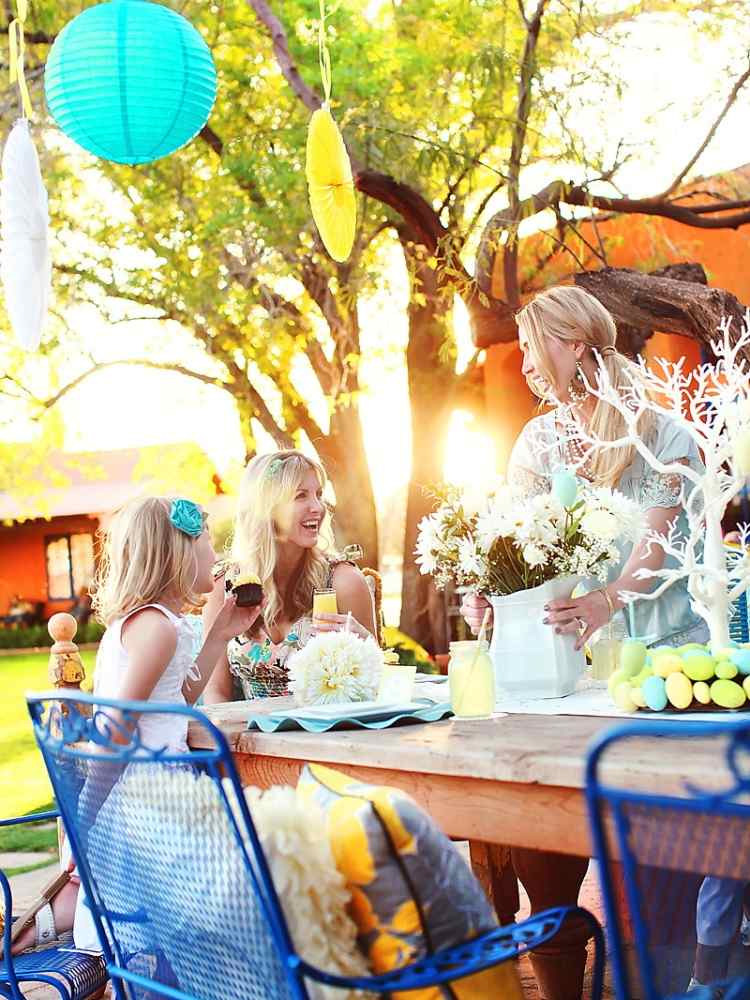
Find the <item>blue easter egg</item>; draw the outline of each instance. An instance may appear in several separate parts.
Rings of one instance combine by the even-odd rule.
[[[664,678],[654,675],[652,675],[645,680],[641,689],[647,706],[654,711],[660,712],[664,710],[667,704],[666,684]]]
[[[735,649],[730,655],[730,659],[742,674],[746,675],[750,675],[750,649]]]
[[[553,492],[558,501],[566,508],[572,507],[575,502],[578,490],[578,484],[575,476],[569,470],[562,470],[553,475],[552,482],[552,486]]]

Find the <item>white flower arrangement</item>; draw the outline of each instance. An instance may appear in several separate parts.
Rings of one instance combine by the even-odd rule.
[[[377,693],[383,661],[382,652],[372,637],[363,640],[351,632],[327,632],[316,636],[307,643],[303,649],[293,654],[288,660],[289,688],[297,705],[308,705],[364,701],[375,699]]]
[[[444,492],[437,510],[423,519],[419,527],[415,559],[422,573],[434,576],[439,587],[451,581],[487,594],[504,595],[536,587],[551,579],[564,576],[596,577],[604,583],[608,566],[620,558],[617,541],[638,539],[642,530],[642,513],[635,503],[616,491],[580,484],[571,473],[564,471],[554,476],[552,492],[531,497],[518,496],[507,484],[498,485],[479,505],[474,498],[466,505],[462,491],[452,487]]]

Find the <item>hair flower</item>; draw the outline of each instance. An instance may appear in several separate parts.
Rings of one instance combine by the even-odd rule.
[[[274,478],[281,469],[283,465],[283,460],[280,458],[276,458],[270,462],[266,470],[264,477],[265,480],[270,480]]]
[[[204,515],[202,509],[193,501],[185,499],[175,499],[172,503],[170,511],[170,522],[175,528],[191,537],[196,538],[202,533],[204,526]]]

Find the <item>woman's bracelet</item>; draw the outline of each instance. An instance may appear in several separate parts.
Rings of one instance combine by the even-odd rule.
[[[607,603],[610,615],[610,619],[616,613],[616,609],[614,603],[606,587],[601,587],[598,592],[602,593]]]

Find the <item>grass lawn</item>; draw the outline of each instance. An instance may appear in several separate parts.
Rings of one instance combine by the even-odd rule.
[[[49,657],[47,653],[0,656],[0,688],[2,695],[0,702],[0,818],[23,815],[51,807],[52,793],[41,757],[34,740],[24,697],[26,692],[48,690],[50,686],[47,671]],[[52,829],[27,825],[0,830],[0,851],[43,850],[56,846],[56,832]],[[93,675],[95,651],[85,651],[81,653],[88,679]]]

